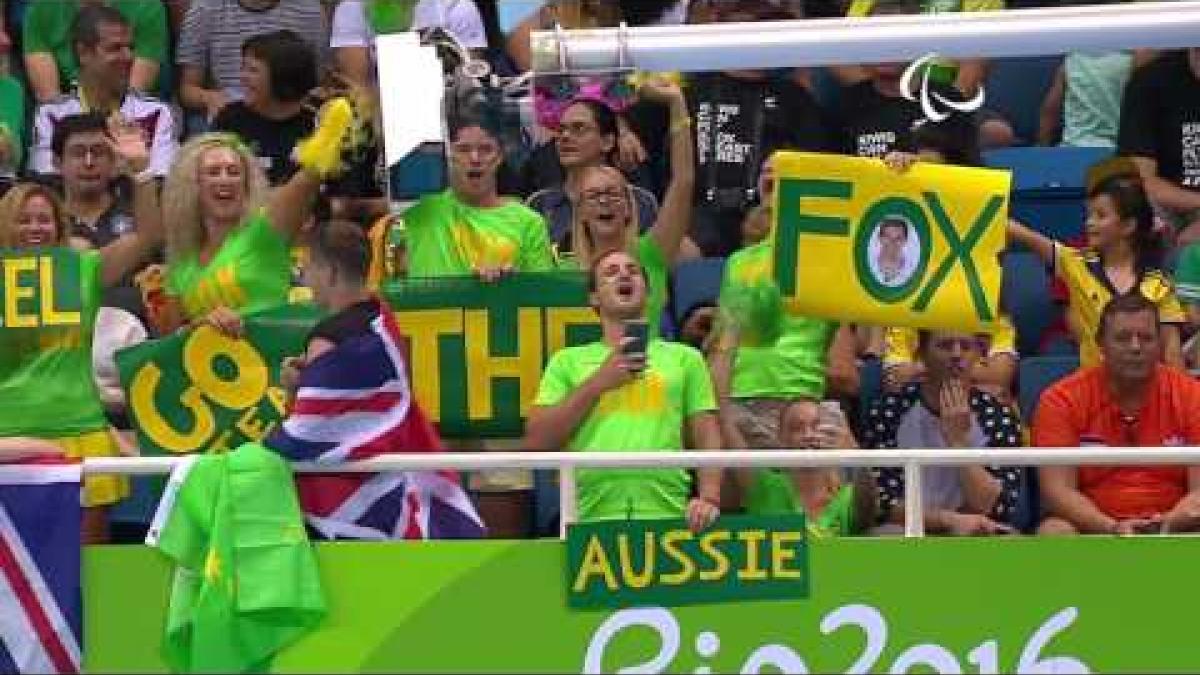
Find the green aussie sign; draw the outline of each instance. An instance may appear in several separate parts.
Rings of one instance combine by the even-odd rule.
[[[806,597],[810,584],[806,565],[805,522],[802,515],[773,517],[726,517],[701,533],[692,533],[684,520],[609,522],[570,526],[568,533],[566,570],[569,606],[576,608],[616,608],[655,604],[678,606],[692,604]]]
[[[489,286],[469,278],[403,281],[385,287],[384,294],[409,342],[409,367],[415,393],[427,413],[439,423],[443,436],[464,438],[519,436],[523,431],[523,418],[536,392],[544,364],[551,354],[564,346],[599,339],[599,322],[588,305],[583,277],[575,272],[517,276]],[[284,357],[303,353],[305,336],[319,318],[312,307],[289,306],[247,318],[245,340],[231,340],[208,326],[122,351],[116,359],[142,449],[149,454],[175,454],[236,448],[243,442],[261,440],[280,419],[284,409],[284,394],[278,385],[279,365]]]
[[[813,585],[809,598],[677,606],[653,603],[608,611],[570,609],[561,576],[567,550],[559,541],[319,544],[316,551],[330,612],[323,626],[278,655],[272,667],[275,672],[641,672],[919,672],[968,673],[1197,672],[1200,662],[1193,621],[1200,591],[1191,581],[1200,551],[1200,539],[1082,537],[1051,539],[819,539],[808,543]],[[161,553],[141,547],[87,547],[84,552],[85,669],[92,672],[154,672],[164,668],[159,651],[172,575]]]

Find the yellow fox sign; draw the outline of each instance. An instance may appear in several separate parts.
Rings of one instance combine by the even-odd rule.
[[[774,275],[790,313],[873,325],[974,330],[988,329],[997,315],[1001,273],[998,256],[1004,245],[1010,178],[1009,172],[918,163],[903,174],[887,168],[879,160],[820,154],[784,152],[773,158],[777,184],[774,208]]]

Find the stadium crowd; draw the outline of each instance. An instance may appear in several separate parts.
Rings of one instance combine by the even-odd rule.
[[[448,119],[446,188],[393,215],[378,123],[379,98],[404,94],[378,88],[373,37],[409,27],[439,32],[448,64],[480,59],[499,77],[516,77],[530,66],[529,31],[561,24],[567,28],[998,10],[1005,0],[556,0],[502,31],[495,0],[219,0],[7,0],[0,32],[7,68],[0,82],[0,246],[10,250],[65,245],[84,251],[83,284],[94,332],[31,355],[0,355],[0,453],[136,454],[112,355],[123,347],[203,323],[237,336],[246,314],[311,297],[329,312],[284,371],[299,371],[333,346],[367,330],[379,312],[368,291],[391,278],[474,275],[490,283],[516,272],[579,269],[604,328],[601,342],[562,349],[546,365],[520,447],[532,450],[618,450],[1200,445],[1200,386],[1189,372],[1200,360],[1200,93],[1200,50],[1069,53],[1055,66],[1044,88],[1025,96],[1035,129],[992,107],[934,123],[900,89],[905,63],[640,77],[584,85],[565,78],[537,81],[525,117],[463,104]],[[1028,145],[1100,148],[1120,158],[1088,179],[1081,219],[1051,231],[1014,217],[1007,228],[1011,254],[1034,256],[1047,273],[1048,316],[1032,318],[1010,306],[991,334],[845,324],[787,313],[771,275],[772,152],[799,149],[876,158],[898,175],[920,162],[980,167],[992,149]],[[968,466],[925,469],[923,503],[930,532],[961,535],[1184,532],[1200,527],[1200,467],[1073,467]],[[905,485],[900,470],[733,469],[578,472],[579,514],[583,520],[684,517],[699,529],[723,513],[807,513],[813,535],[885,534],[903,528]],[[507,472],[468,478],[492,537],[522,537],[553,532],[553,480]],[[972,98],[1002,64],[977,59],[934,62],[928,75],[946,97]],[[106,541],[110,511],[129,494],[127,480],[96,475],[85,482],[86,542]],[[1040,405],[1023,405],[1022,361],[1047,353],[1078,357],[1079,368],[1040,391]],[[880,274],[904,274],[907,223],[882,226]],[[337,116],[353,116],[353,138],[335,137],[337,172],[320,150]],[[452,439],[450,446],[491,447],[486,439]]]

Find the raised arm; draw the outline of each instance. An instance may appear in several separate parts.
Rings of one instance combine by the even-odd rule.
[[[102,271],[102,282],[105,287],[115,285],[145,262],[163,243],[162,211],[159,204],[157,180],[146,171],[149,165],[150,153],[139,129],[114,115],[109,121],[109,133],[114,152],[133,182],[133,215],[136,228],[134,233],[123,236],[101,249]]]
[[[301,228],[312,214],[314,203],[325,178],[337,174],[342,168],[341,158],[344,140],[350,132],[353,122],[353,108],[349,99],[340,97],[331,100],[322,107],[318,125],[312,135],[298,143],[296,147],[296,158],[299,169],[287,182],[273,190],[267,205],[267,211],[271,224],[289,241],[293,240]]]
[[[654,79],[642,86],[639,93],[642,98],[668,105],[670,113],[670,123],[669,132],[671,176],[664,199],[651,233],[669,264],[674,264],[678,251],[692,219],[695,178],[695,159],[694,134],[686,100],[681,89],[676,85],[662,79]]]
[[[1054,240],[1036,231],[1013,219],[1009,219],[1007,230],[1007,237],[1010,244],[1016,243],[1024,246],[1043,259],[1047,263],[1054,263]]]
[[[304,224],[313,213],[314,204],[322,183],[322,177],[306,168],[302,167],[285,183],[273,189],[267,204],[267,213],[271,223],[288,242],[293,241]]]

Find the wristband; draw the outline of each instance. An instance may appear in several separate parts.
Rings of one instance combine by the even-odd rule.
[[[668,132],[672,135],[680,131],[690,129],[692,125],[692,118],[689,116],[683,116],[672,121]]]

